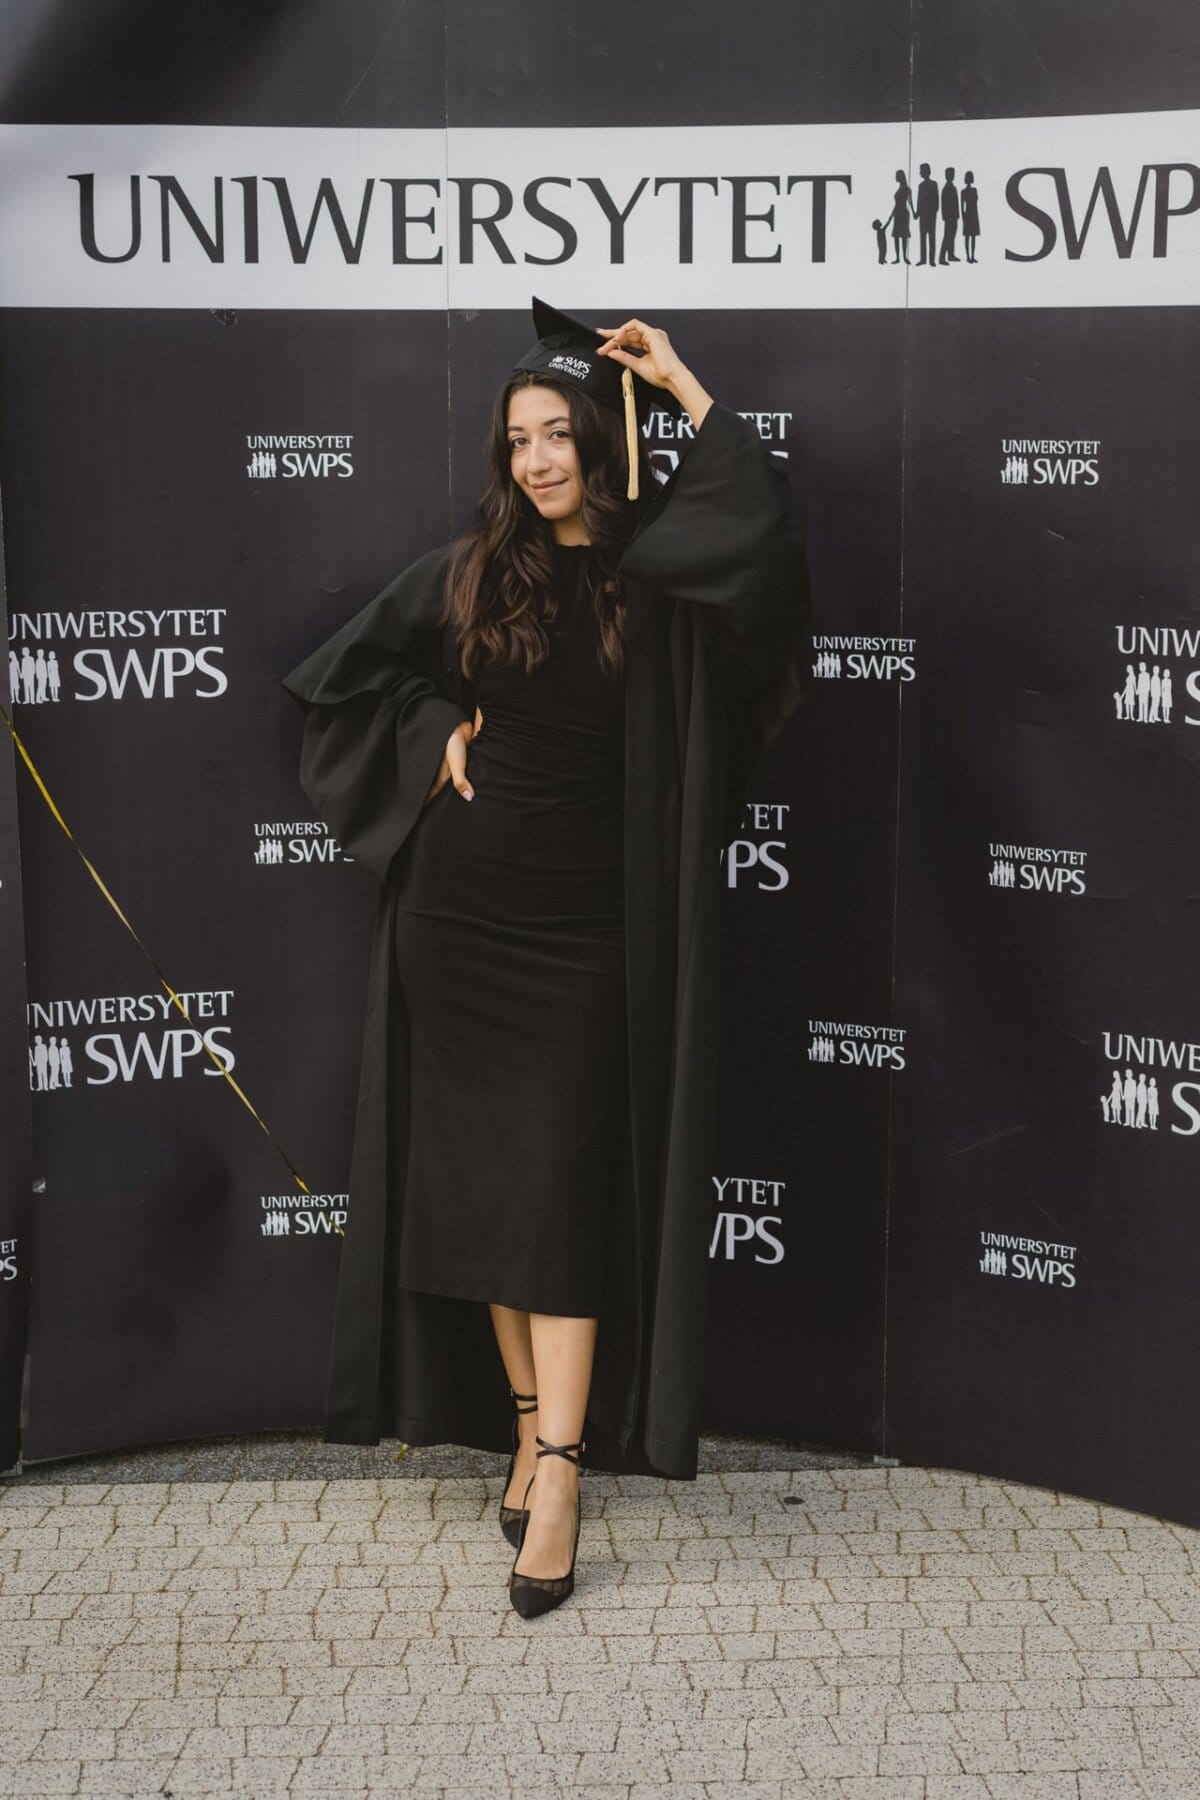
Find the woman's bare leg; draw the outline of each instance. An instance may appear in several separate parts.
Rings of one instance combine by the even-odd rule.
[[[582,1437],[592,1370],[598,1320],[533,1313],[528,1318],[538,1397],[537,1432],[547,1442],[559,1445],[576,1444]],[[550,1578],[564,1575],[570,1566],[574,1539],[579,1472],[574,1460],[546,1454],[535,1462],[537,1478],[529,1498],[530,1514],[517,1564],[518,1573]],[[523,1488],[512,1503],[522,1505]]]
[[[518,1394],[529,1395],[537,1391],[528,1312],[491,1302],[490,1311],[495,1334],[509,1384]],[[518,1507],[522,1505],[525,1488],[536,1467],[534,1438],[538,1430],[538,1411],[531,1411],[518,1414],[519,1446],[512,1479],[501,1501],[505,1506]]]

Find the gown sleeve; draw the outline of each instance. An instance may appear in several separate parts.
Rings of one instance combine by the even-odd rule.
[[[386,883],[396,855],[419,816],[455,725],[472,717],[447,659],[448,636],[438,623],[450,546],[441,547],[409,566],[358,613],[281,680],[284,687],[305,709],[300,765],[300,784],[345,851]]]
[[[812,612],[806,550],[807,514],[783,462],[769,451],[752,423],[721,404],[713,402],[685,455],[647,507],[626,547],[618,573],[698,609],[718,666],[726,703],[726,826],[735,830],[745,781],[809,692],[812,680],[807,638]]]

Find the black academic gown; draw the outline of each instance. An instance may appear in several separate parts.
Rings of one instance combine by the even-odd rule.
[[[598,1469],[694,1478],[704,1371],[718,1049],[720,850],[736,832],[747,779],[807,691],[810,606],[804,512],[782,461],[769,453],[752,424],[714,403],[670,477],[646,503],[619,565],[626,599],[625,851],[629,1104],[614,1219],[625,1277],[597,1339],[584,1460]],[[450,545],[419,558],[283,680],[305,709],[300,783],[342,846],[381,882],[370,965],[346,1225],[336,1298],[324,1441],[375,1444],[386,1434],[414,1444],[451,1442],[500,1451],[509,1449],[512,1408],[486,1305],[398,1289],[394,1278],[408,1134],[408,1020],[392,957],[396,897],[388,875],[419,815],[455,724],[475,718],[475,694],[459,670],[451,626],[437,626]]]

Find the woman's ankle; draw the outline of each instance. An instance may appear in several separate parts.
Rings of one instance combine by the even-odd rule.
[[[537,1461],[538,1484],[546,1491],[571,1491],[579,1482],[579,1467],[571,1460],[550,1455],[541,1457]]]

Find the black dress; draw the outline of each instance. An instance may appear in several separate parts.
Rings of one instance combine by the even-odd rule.
[[[609,1293],[614,1156],[621,1108],[627,1105],[624,913],[624,681],[601,668],[592,591],[596,557],[589,546],[554,546],[556,617],[546,622],[551,653],[533,672],[488,660],[472,672],[483,723],[469,745],[467,771],[475,796],[467,802],[448,780],[423,810],[391,877],[398,891],[393,955],[410,1022],[411,1126],[398,1269],[400,1287],[556,1314],[600,1317]]]

